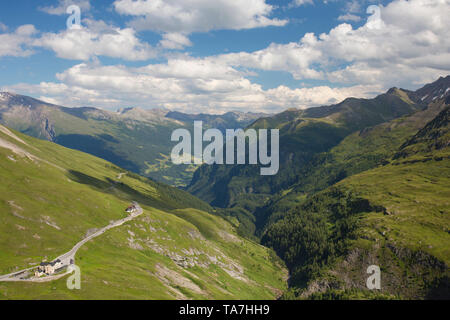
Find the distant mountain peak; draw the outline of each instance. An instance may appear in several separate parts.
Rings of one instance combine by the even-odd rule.
[[[441,77],[433,83],[428,84],[421,88],[415,91],[415,92],[422,103],[426,103],[427,104],[432,102],[437,99],[441,99],[450,96],[450,75],[445,77]]]
[[[170,111],[169,110],[163,107],[147,109],[140,107],[126,107],[124,108],[120,108],[115,112],[121,114],[132,113],[157,113],[159,114],[164,112],[166,113]]]
[[[14,94],[9,92],[0,92],[0,100],[5,101],[17,96],[17,95]]]
[[[127,107],[125,108],[121,108],[117,109],[116,113],[121,114],[127,113],[128,112],[134,109],[133,107]]]
[[[396,87],[394,87],[390,88],[387,92],[387,94],[397,94],[406,92],[410,92],[410,91],[405,89]]]
[[[397,92],[398,88],[397,87],[394,87],[390,88],[387,92],[387,94],[392,94],[396,92]]]

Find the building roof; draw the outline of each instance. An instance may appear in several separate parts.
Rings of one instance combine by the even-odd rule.
[[[40,266],[46,266],[50,265],[51,266],[55,266],[56,264],[62,262],[60,261],[62,260],[58,259],[52,262],[41,262]]]

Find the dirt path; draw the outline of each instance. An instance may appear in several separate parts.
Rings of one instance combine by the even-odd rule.
[[[0,131],[12,138],[23,144],[28,146],[28,144],[14,134],[7,128],[2,125],[0,125]]]
[[[26,157],[32,161],[38,161],[46,163],[59,169],[63,171],[67,171],[61,167],[46,160],[44,160],[32,154],[21,147],[0,137],[0,147],[11,150],[14,153],[22,157]],[[0,125],[0,132],[12,138],[30,148],[37,150],[35,147],[29,145],[21,139],[15,135],[4,126]],[[16,159],[9,159],[16,162]]]

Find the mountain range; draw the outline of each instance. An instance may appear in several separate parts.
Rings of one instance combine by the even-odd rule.
[[[278,114],[232,113],[221,115],[191,115],[163,110],[123,109],[113,112],[92,108],[63,108],[28,97],[7,93],[0,93],[0,136],[0,154],[2,234],[15,234],[1,239],[1,273],[13,272],[57,256],[54,251],[65,252],[76,242],[111,221],[123,217],[123,209],[134,200],[145,210],[143,216],[87,244],[79,253],[78,262],[86,274],[85,286],[89,289],[78,293],[64,291],[64,281],[46,284],[0,283],[0,297],[96,298],[101,297],[201,299],[207,298],[255,299],[450,299],[450,137],[449,126],[450,104],[450,75],[414,91],[395,87],[372,99],[348,98],[338,104],[302,110],[290,109]],[[224,129],[242,128],[280,129],[280,170],[276,176],[260,176],[258,165],[231,165],[171,166],[169,157],[171,132],[178,128],[191,128],[195,120],[203,121],[205,127]],[[381,290],[369,290],[366,285],[368,267],[376,265],[381,269]]]
[[[272,177],[258,175],[258,166],[202,166],[195,173],[192,182],[187,190],[213,205],[222,208],[220,214],[236,224],[241,234],[260,239],[263,244],[274,249],[287,264],[291,274],[289,298],[352,298],[371,297],[362,280],[368,265],[380,265],[384,272],[385,282],[382,292],[388,296],[408,298],[449,298],[450,226],[450,160],[448,119],[450,96],[450,75],[416,91],[394,88],[373,99],[348,99],[336,105],[304,110],[289,110],[277,115],[257,120],[250,128],[280,128],[280,173]]]
[[[211,127],[218,128],[244,128],[263,114],[255,113],[230,112],[223,115],[191,115],[160,109],[145,110],[138,108],[125,108],[114,112],[93,108],[67,108],[47,103],[30,97],[5,92],[0,94],[0,123],[28,135],[57,143],[63,146],[85,152],[105,159],[123,168],[147,177],[176,186],[186,186],[191,180],[195,166],[173,166],[170,160],[170,153],[172,148],[176,143],[170,140],[172,132],[178,128],[192,128],[195,119],[203,121],[205,128]]]

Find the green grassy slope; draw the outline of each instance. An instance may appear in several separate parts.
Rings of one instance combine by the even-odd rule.
[[[432,120],[444,109],[446,104],[441,100],[437,100],[425,109],[373,127],[369,127],[349,135],[340,143],[329,151],[317,155],[301,169],[298,181],[287,189],[271,198],[267,205],[256,212],[258,220],[258,228],[261,233],[266,224],[272,223],[294,206],[305,199],[309,195],[322,190],[346,178],[358,173],[387,164],[405,142],[416,134],[418,130],[424,127],[428,122]]]
[[[274,248],[287,263],[292,273],[291,283],[297,298],[368,298],[372,297],[431,298],[450,298],[450,275],[449,271],[450,257],[450,186],[450,153],[448,141],[450,109],[448,105],[439,115],[399,148],[400,157],[396,156],[383,166],[354,175],[303,201],[279,220],[268,227],[262,238],[263,243]],[[380,293],[369,292],[365,286],[367,267],[373,264],[380,266],[382,273],[382,287]]]
[[[286,272],[272,251],[253,242],[240,238],[232,226],[221,218],[209,214],[209,205],[182,191],[152,181],[126,171],[104,160],[0,127],[0,275],[33,266],[46,259],[50,261],[70,249],[88,233],[126,216],[124,209],[133,201],[138,201],[144,210],[143,215],[89,242],[78,251],[76,261],[82,271],[82,290],[71,291],[66,288],[64,279],[47,283],[16,283],[0,282],[0,299],[178,299],[187,298],[274,299],[284,290]]]

